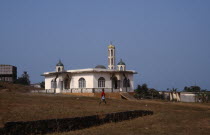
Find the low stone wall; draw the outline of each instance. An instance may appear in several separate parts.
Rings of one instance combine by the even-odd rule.
[[[130,111],[114,113],[107,114],[101,115],[97,115],[81,117],[71,118],[59,119],[41,120],[37,121],[19,122],[9,122],[5,124],[4,128],[0,129],[0,134],[5,135],[14,135],[12,134],[19,135],[38,134],[43,134],[57,132],[65,132],[75,130],[82,129],[94,126],[97,126],[106,123],[124,121],[122,120],[127,120],[148,115],[152,115],[153,113],[152,111],[136,110],[134,111]]]

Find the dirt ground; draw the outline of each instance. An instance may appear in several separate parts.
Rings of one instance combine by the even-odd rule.
[[[131,110],[150,110],[154,111],[154,115],[142,117],[131,120],[121,122],[117,123],[110,123],[86,129],[76,131],[72,131],[63,133],[53,133],[53,135],[78,135],[83,134],[100,135],[117,134],[125,135],[154,134],[160,135],[165,134],[180,134],[189,135],[210,134],[210,104],[192,103],[181,103],[169,102],[157,100],[147,100],[131,101],[121,100],[107,99],[107,104],[102,104],[99,106],[99,98],[81,97],[65,95],[53,95],[24,93],[10,92],[0,92],[0,122],[1,128],[7,121],[26,121],[47,119],[58,118],[67,118],[81,116],[86,116],[90,115]]]

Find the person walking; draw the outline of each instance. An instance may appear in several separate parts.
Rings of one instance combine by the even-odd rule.
[[[101,96],[101,100],[99,104],[100,106],[101,102],[104,102],[106,105],[105,93],[103,88],[102,91]]]

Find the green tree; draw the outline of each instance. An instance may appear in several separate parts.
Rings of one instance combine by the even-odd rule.
[[[18,77],[18,79],[16,81],[17,84],[28,85],[30,85],[30,81],[28,73],[25,71],[24,71],[22,75],[20,76],[22,77]]]
[[[160,95],[158,91],[153,88],[148,90],[148,95],[146,95],[152,97],[152,99],[155,98],[160,98]]]
[[[146,83],[142,84],[142,86],[140,85],[139,84],[135,90],[135,97],[140,99],[141,98],[146,98],[153,95],[154,94],[154,90],[150,90],[149,92],[149,89]]]
[[[134,97],[138,98],[138,99],[142,97],[142,89],[141,85],[137,85],[137,88],[133,91],[135,91],[135,93]]]
[[[40,84],[41,88],[45,88],[45,82],[43,80]]]
[[[177,88],[173,88],[172,87],[171,92],[177,92]]]
[[[200,92],[201,90],[202,89],[198,86],[191,86],[189,87],[185,86],[183,91],[186,92]]]

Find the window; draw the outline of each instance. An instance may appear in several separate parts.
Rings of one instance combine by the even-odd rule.
[[[79,88],[85,88],[86,86],[86,82],[84,78],[80,78],[79,81]]]
[[[105,87],[105,79],[102,77],[101,76],[98,80],[98,87],[100,88]]]
[[[63,81],[60,82],[61,86],[61,90],[63,90]]]
[[[130,80],[128,78],[127,83],[127,87],[130,87]]]
[[[126,77],[123,81],[123,87],[130,87],[130,80],[128,79],[127,81]]]
[[[127,81],[126,77],[123,81],[123,87],[126,87]]]
[[[54,88],[54,81],[52,79],[51,84],[51,88]]]
[[[58,72],[60,72],[60,66],[58,69]]]
[[[64,81],[64,88],[66,89],[70,89],[70,82],[69,78],[66,78]]]
[[[111,50],[111,56],[113,56],[113,50]]]
[[[121,65],[120,70],[121,71],[123,71],[123,67]]]

